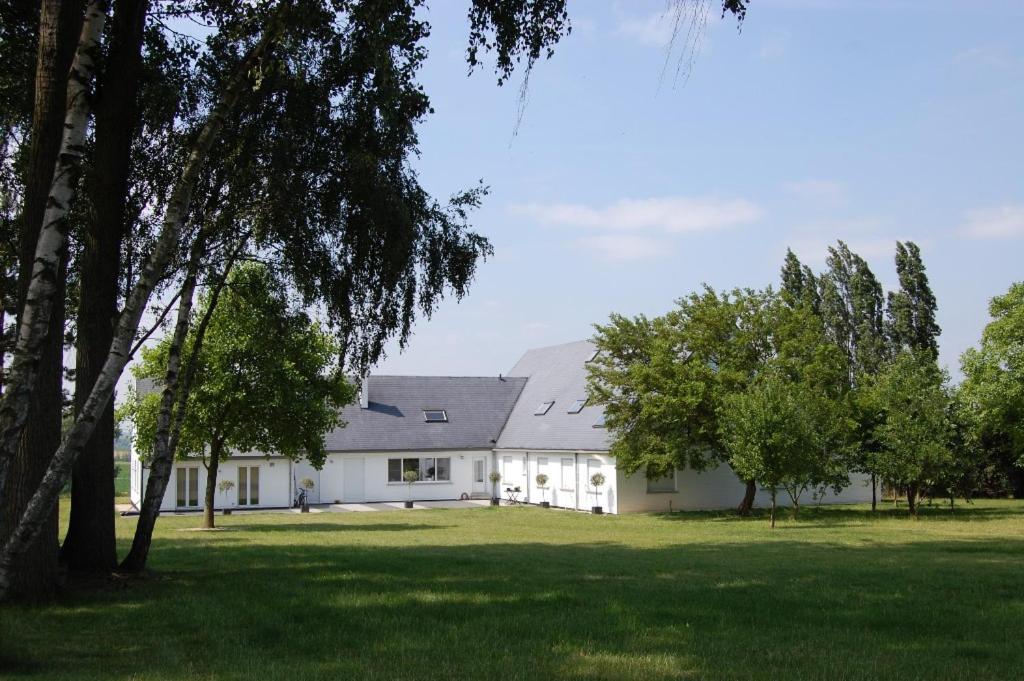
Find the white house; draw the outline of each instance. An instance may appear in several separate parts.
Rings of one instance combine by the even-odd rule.
[[[343,409],[344,426],[329,433],[325,440],[328,456],[320,472],[307,463],[273,456],[236,455],[221,464],[219,478],[235,481],[235,489],[217,498],[217,507],[265,508],[290,506],[302,479],[313,479],[310,503],[354,503],[388,501],[487,498],[496,492],[529,503],[549,502],[554,506],[586,510],[596,505],[610,513],[727,508],[737,506],[745,487],[726,464],[709,472],[677,471],[672,477],[649,481],[643,472],[625,476],[609,453],[610,437],[604,426],[603,409],[586,401],[586,365],[596,354],[589,340],[529,350],[506,377],[369,376],[362,383],[359,402]],[[176,462],[162,510],[201,509],[206,472],[200,461]],[[826,496],[823,504],[870,501],[871,489],[865,477],[855,475],[842,494]],[[133,451],[131,498],[136,505],[140,504],[147,472]],[[606,483],[596,490],[589,483],[594,473],[603,472]],[[420,475],[410,488],[402,476],[411,469]],[[494,469],[502,475],[497,491],[488,479]],[[539,472],[549,477],[543,490],[535,482]],[[756,503],[768,504],[768,494],[761,490]]]

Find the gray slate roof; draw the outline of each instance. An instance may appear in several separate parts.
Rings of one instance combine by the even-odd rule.
[[[594,424],[603,413],[603,407],[588,405],[578,414],[568,414],[567,410],[575,400],[586,398],[586,363],[593,355],[596,348],[590,341],[578,341],[565,344],[529,350],[517,363],[510,373],[510,377],[525,377],[529,379],[498,440],[497,448],[522,449],[589,451],[606,451],[611,443],[606,428],[595,428]],[[552,400],[554,404],[546,415],[538,416],[533,413],[541,403]]]
[[[347,425],[332,431],[326,438],[326,450],[331,451],[410,451],[456,449],[491,449],[526,382],[524,378],[401,376],[370,375],[369,380],[369,407],[361,409],[358,402],[343,409],[342,416]],[[448,423],[425,423],[423,409],[444,409],[448,417]]]

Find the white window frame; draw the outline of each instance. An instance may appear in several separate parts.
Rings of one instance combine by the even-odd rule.
[[[237,490],[236,501],[238,506],[243,507],[260,506],[261,486],[260,466],[245,466],[239,465],[237,471]],[[256,499],[254,503],[252,500],[252,489],[253,471],[255,471],[257,480],[256,487]],[[246,484],[242,486],[242,471],[245,471],[245,480]],[[244,497],[245,501],[241,501]]]
[[[199,504],[199,466],[176,466],[175,471],[175,508],[198,508]],[[180,476],[183,471],[185,476],[183,481],[184,493],[183,497],[178,495],[178,487],[182,485],[179,482]],[[195,481],[195,494],[193,499],[189,493],[191,487],[190,482],[193,478]],[[182,497],[185,501],[185,504],[181,505],[177,503]]]
[[[436,457],[424,456],[425,457],[411,456],[405,457],[389,457],[386,469],[387,485],[401,485],[408,484],[401,477],[407,469],[406,465],[406,461],[417,461],[417,470],[420,475],[420,479],[411,484],[451,484],[451,456]],[[448,477],[445,479],[437,479],[437,473],[440,466],[438,462],[443,460],[447,461],[447,469]],[[424,479],[424,472],[428,467],[424,464],[428,460],[433,461],[434,475],[433,479]],[[400,478],[396,480],[391,479],[391,466],[393,461],[399,461]]]
[[[556,402],[552,400],[548,400],[543,402],[539,404],[534,413],[535,416],[542,416],[547,414],[551,409]]]

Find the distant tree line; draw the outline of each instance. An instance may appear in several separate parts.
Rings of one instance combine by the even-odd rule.
[[[806,495],[817,497],[849,487],[851,473],[869,477],[874,511],[880,484],[905,498],[909,512],[916,515],[922,497],[947,499],[1024,494],[1020,467],[1024,464],[1024,285],[1016,283],[1006,295],[994,299],[981,347],[967,351],[961,360],[965,381],[954,387],[938,362],[937,306],[917,244],[896,242],[895,262],[900,288],[886,294],[866,261],[841,241],[827,250],[826,269],[817,275],[789,249],[781,268],[781,289],[716,291],[708,286],[677,301],[676,308],[657,318],[612,316],[607,323],[594,326],[598,355],[589,366],[588,389],[592,399],[606,407],[606,424],[613,436],[611,452],[628,473],[640,471],[654,480],[681,468],[702,471],[727,463],[747,486],[738,511],[749,514],[758,485],[771,494],[773,526],[776,498],[785,494],[795,514]]]

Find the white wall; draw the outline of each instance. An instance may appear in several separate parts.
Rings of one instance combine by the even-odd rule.
[[[219,464],[217,481],[231,480],[236,486],[226,494],[215,492],[215,508],[272,508],[290,507],[292,501],[291,472],[291,461],[278,457],[234,457]],[[198,461],[175,461],[160,510],[171,512],[178,510],[198,511],[203,509],[207,474],[206,468]],[[259,504],[239,506],[239,480],[238,469],[242,466],[259,468]],[[196,505],[183,508],[177,508],[177,478],[180,468],[194,469],[198,478],[196,490],[198,496]],[[143,467],[133,452],[132,457],[132,500],[136,507],[140,506],[150,471]],[[136,487],[136,474],[140,469],[142,473]]]
[[[670,506],[674,510],[711,510],[737,507],[743,498],[745,486],[726,463],[701,474],[691,470],[676,471],[676,492],[648,492],[647,480],[643,470],[627,477],[622,471],[617,471],[619,495],[618,512],[651,511],[668,511]],[[862,475],[851,475],[851,485],[838,495],[828,493],[821,503],[859,503],[869,501],[871,497],[870,478]],[[759,488],[754,504],[759,507],[770,507],[770,493]],[[777,499],[778,506],[791,503],[784,491],[780,490]],[[812,495],[808,492],[801,497],[801,505],[814,505]]]
[[[319,495],[321,503],[348,503],[354,501],[374,502],[387,501],[405,501],[409,496],[413,500],[444,500],[459,499],[463,493],[470,495],[473,490],[472,471],[473,459],[479,457],[485,459],[485,475],[491,472],[491,450],[456,450],[450,451],[336,453],[329,453],[320,475],[320,486]],[[411,491],[405,482],[388,482],[388,458],[421,458],[450,458],[450,481],[414,482]],[[359,458],[364,460],[363,475],[363,499],[346,499],[344,460]],[[352,490],[352,480],[348,488]],[[487,490],[491,489],[488,481]]]
[[[590,510],[595,504],[595,494],[588,481],[593,472],[601,471],[607,480],[599,491],[596,500],[606,513],[618,513],[617,482],[614,458],[602,453],[583,452],[547,451],[497,450],[496,455],[498,469],[503,475],[500,492],[503,499],[507,497],[506,488],[519,486],[523,490],[519,497],[521,501],[536,504],[546,499],[553,506]],[[536,478],[543,468],[549,479],[546,491],[537,487]],[[596,462],[594,466],[588,468],[588,461]],[[563,470],[563,460],[568,467]]]

